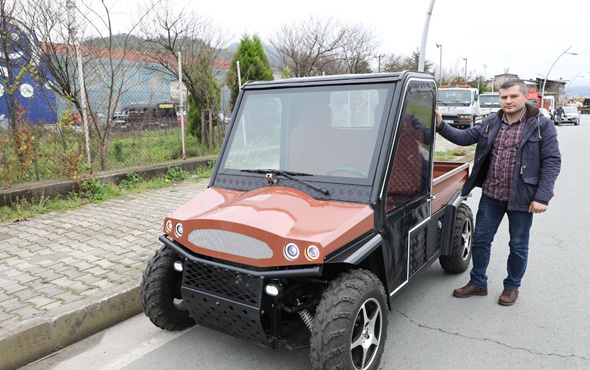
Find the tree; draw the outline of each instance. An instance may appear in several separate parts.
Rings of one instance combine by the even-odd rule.
[[[188,132],[193,136],[198,138],[201,137],[201,131],[202,124],[208,121],[209,112],[217,120],[221,101],[221,90],[211,71],[209,60],[202,55],[202,59],[195,65],[195,69],[191,71],[190,79],[193,81],[199,81],[197,92],[197,98],[195,99],[192,94],[187,98],[189,107],[187,114],[187,120]]]
[[[9,125],[14,133],[17,123],[17,110],[15,94],[19,86],[19,80],[23,77],[22,69],[26,67],[26,60],[31,58],[22,57],[23,46],[19,44],[21,31],[18,26],[16,19],[18,17],[17,12],[16,2],[8,0],[0,0],[0,63],[2,66],[2,71],[0,79],[5,97],[9,115]],[[25,59],[24,65],[20,65],[14,60]],[[14,58],[19,52],[21,57]]]
[[[100,168],[105,170],[111,136],[113,122],[109,119],[118,108],[121,96],[133,85],[129,82],[137,75],[137,67],[129,66],[125,59],[135,44],[129,34],[138,27],[139,21],[125,35],[115,35],[111,18],[111,8],[105,1],[101,1],[101,6],[96,8],[96,3],[86,3],[82,0],[76,5],[71,0],[28,0],[25,10],[25,20],[42,42],[43,51],[39,56],[44,69],[40,71],[41,78],[82,115],[83,109],[76,50],[78,44],[83,61],[82,68],[85,76],[84,89],[88,104],[87,111],[93,136],[98,140]],[[86,45],[83,31],[94,35]],[[139,20],[146,16],[151,10],[139,14]],[[104,115],[105,119],[99,119],[99,114]],[[93,93],[93,99],[89,99],[89,93]]]
[[[216,100],[215,89],[210,86],[213,80],[210,66],[215,60],[219,52],[221,44],[225,42],[222,32],[207,18],[190,11],[171,6],[167,1],[162,2],[155,0],[151,7],[157,6],[158,11],[150,13],[149,17],[142,21],[140,29],[143,40],[153,45],[154,57],[155,62],[159,64],[160,70],[167,74],[172,78],[178,78],[177,56],[180,51],[182,62],[182,81],[199,110],[215,109],[215,120],[220,106],[214,107],[209,105]],[[209,63],[208,68],[204,68],[203,63]],[[208,135],[207,131],[199,133],[203,135]],[[203,73],[208,70],[210,72],[208,76]]]
[[[344,73],[355,74],[371,72],[369,60],[378,46],[374,32],[360,25],[354,25],[349,28],[343,39],[342,45],[340,49],[343,57],[341,58],[344,69]]]
[[[333,18],[325,18],[321,19],[312,15],[301,23],[294,23],[282,26],[280,30],[270,39],[270,43],[276,51],[276,58],[279,64],[279,69],[289,68],[293,77],[299,77],[321,75],[327,67],[339,60],[340,56],[339,51],[345,36],[348,31],[348,26],[343,25]]]
[[[404,57],[399,55],[393,54],[386,55],[383,65],[382,70],[386,72],[397,72],[406,70],[413,71],[418,71],[420,53],[417,48],[410,56]],[[433,63],[426,60],[424,67],[424,72],[433,74]]]
[[[258,36],[251,37],[245,34],[242,38],[238,47],[232,58],[230,69],[226,77],[226,83],[230,88],[231,93],[230,104],[232,111],[239,92],[239,85],[237,73],[237,63],[239,60],[240,68],[240,74],[242,82],[251,81],[269,81],[274,79],[272,71],[267,57],[265,53],[261,42]]]

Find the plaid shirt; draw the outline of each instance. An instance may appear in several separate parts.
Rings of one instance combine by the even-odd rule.
[[[494,199],[502,201],[509,201],[511,183],[515,175],[516,158],[518,151],[519,143],[526,118],[526,108],[521,117],[518,121],[511,124],[508,123],[506,113],[502,118],[502,123],[498,133],[494,140],[493,147],[491,153],[491,161],[489,170],[485,181],[484,181],[482,189],[485,194]]]

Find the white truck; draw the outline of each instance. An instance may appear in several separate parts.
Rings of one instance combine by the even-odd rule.
[[[491,92],[489,93],[484,93],[480,94],[478,100],[478,104],[480,111],[484,117],[492,113],[496,113],[501,107],[500,105],[499,94],[498,92]]]
[[[445,121],[452,126],[463,127],[471,127],[481,122],[483,115],[478,104],[478,89],[474,88],[454,87],[452,88],[442,88],[438,89],[438,96],[437,100],[439,109]]]

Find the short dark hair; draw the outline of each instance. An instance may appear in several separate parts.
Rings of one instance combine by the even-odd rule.
[[[512,79],[504,82],[499,88],[500,90],[507,89],[508,89],[514,86],[518,86],[523,95],[526,96],[527,92],[527,88],[525,82],[519,79]]]

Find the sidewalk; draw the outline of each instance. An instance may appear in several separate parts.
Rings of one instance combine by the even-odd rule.
[[[44,356],[140,312],[139,285],[146,263],[160,245],[158,238],[162,232],[162,220],[167,214],[194,197],[206,188],[209,179],[203,179],[197,183],[186,181],[169,188],[152,190],[97,204],[92,204],[62,213],[53,212],[35,217],[28,221],[0,223],[0,369],[13,369]]]

